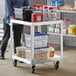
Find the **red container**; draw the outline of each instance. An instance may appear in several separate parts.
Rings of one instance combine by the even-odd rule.
[[[32,12],[31,21],[32,22],[42,22],[43,20],[43,14],[41,13],[34,12],[33,14]]]
[[[36,4],[33,4],[33,7],[36,8]]]
[[[41,4],[39,4],[38,3],[37,8],[40,8],[41,6]]]

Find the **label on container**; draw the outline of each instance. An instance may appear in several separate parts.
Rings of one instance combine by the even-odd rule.
[[[48,20],[48,6],[44,6],[43,11],[43,20],[46,21]]]
[[[69,33],[72,33],[72,30],[70,28]]]
[[[41,21],[41,16],[37,16],[37,21]]]
[[[50,53],[49,57],[54,57],[54,51],[50,51]]]

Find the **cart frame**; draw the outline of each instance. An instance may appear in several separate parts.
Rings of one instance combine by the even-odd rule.
[[[38,22],[32,23],[34,22],[29,22],[18,20],[11,19],[10,22],[9,26],[10,24],[10,30],[11,34],[10,32],[11,42],[11,50],[14,51],[14,49],[13,44],[14,46],[13,37],[13,29],[12,31],[13,26],[12,28],[13,23],[16,23],[21,24],[26,26],[30,26],[31,28],[30,27],[31,37],[31,59],[23,58],[17,57],[16,54],[15,56],[13,52],[12,54],[12,58],[14,61],[14,66],[18,65],[17,64],[17,61],[19,61],[30,64],[31,66],[31,71],[33,74],[35,70],[34,67],[35,69],[35,64],[46,63],[44,62],[49,62],[53,61],[55,65],[55,68],[58,69],[59,64],[58,66],[59,62],[63,59],[63,35],[62,30],[64,22],[60,20],[58,21],[50,21]],[[41,32],[41,26],[46,25],[53,24],[57,24],[60,23],[61,25],[61,55],[60,56],[56,55],[52,58],[51,59],[41,60],[38,61],[34,60],[34,32],[35,26],[38,26],[38,31]]]

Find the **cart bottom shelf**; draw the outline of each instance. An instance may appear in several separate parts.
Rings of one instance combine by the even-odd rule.
[[[44,60],[40,60],[36,61],[38,60],[33,60],[33,63],[32,64],[38,64],[48,62],[57,61],[61,61],[61,56],[55,54],[55,56],[49,59]],[[31,64],[31,61],[30,59],[18,57],[16,55],[12,55],[12,59],[16,60],[29,64]]]

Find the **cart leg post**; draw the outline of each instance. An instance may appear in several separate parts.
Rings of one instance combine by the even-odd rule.
[[[30,69],[33,74],[35,72],[35,68],[34,59],[34,25],[32,25],[31,28],[31,59],[30,57],[31,61],[31,65]]]
[[[13,23],[11,21],[10,26],[10,32],[11,44],[11,53],[12,51],[11,55],[12,53],[11,57],[14,53],[14,45],[13,34]]]
[[[64,22],[62,22],[61,25],[61,61],[63,58],[63,26]]]
[[[13,66],[16,67],[17,65],[17,60],[13,59],[12,63],[13,61]]]

